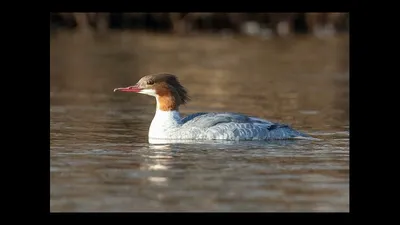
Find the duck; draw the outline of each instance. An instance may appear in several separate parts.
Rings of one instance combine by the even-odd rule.
[[[170,73],[158,73],[144,76],[138,80],[136,84],[130,86],[115,88],[113,92],[138,93],[154,97],[156,100],[156,110],[148,131],[148,136],[149,140],[190,140],[194,141],[207,140],[240,141],[246,141],[255,140],[259,141],[278,140],[301,139],[313,138],[311,136],[302,132],[296,130],[288,125],[271,121],[253,116],[232,112],[199,112],[182,117],[179,108],[183,105],[187,104],[190,100],[187,89],[181,83],[178,79],[178,76]]]

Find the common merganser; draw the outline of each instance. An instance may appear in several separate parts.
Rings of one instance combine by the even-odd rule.
[[[156,98],[156,110],[155,115],[151,123],[148,134],[149,139],[170,140],[226,140],[230,141],[253,140],[270,140],[299,139],[311,137],[293,129],[287,125],[278,123],[271,122],[266,120],[237,113],[229,113],[203,112],[192,114],[182,118],[179,111],[179,106],[187,103],[190,99],[186,90],[178,80],[177,75],[162,73],[160,74],[153,74],[142,77],[135,85],[121,88],[115,88],[114,91],[139,93],[152,96]]]

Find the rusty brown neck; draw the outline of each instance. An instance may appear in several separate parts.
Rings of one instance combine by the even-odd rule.
[[[179,111],[179,107],[181,103],[181,100],[178,93],[172,88],[171,88],[166,85],[164,85],[156,89],[157,108],[158,110],[167,111]]]

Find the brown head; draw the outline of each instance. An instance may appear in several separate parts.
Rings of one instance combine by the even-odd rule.
[[[158,74],[153,74],[142,77],[135,85],[127,87],[121,88],[115,88],[114,91],[128,92],[132,92],[144,94],[156,97],[157,101],[157,106],[159,110],[166,111],[178,110],[179,106],[186,103],[190,100],[186,90],[180,83],[175,75],[171,74],[163,73]]]

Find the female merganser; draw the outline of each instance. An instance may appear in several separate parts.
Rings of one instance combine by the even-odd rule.
[[[155,74],[142,77],[135,85],[121,88],[115,88],[114,91],[141,93],[155,97],[157,105],[156,112],[150,126],[148,135],[149,139],[176,140],[233,140],[237,141],[244,140],[274,140],[306,138],[309,136],[293,129],[284,124],[275,123],[265,120],[236,113],[216,113],[212,112],[208,113],[204,112],[197,113],[181,118],[179,111],[179,106],[188,102],[189,98],[186,90],[180,83],[175,75],[162,73],[163,74]]]

